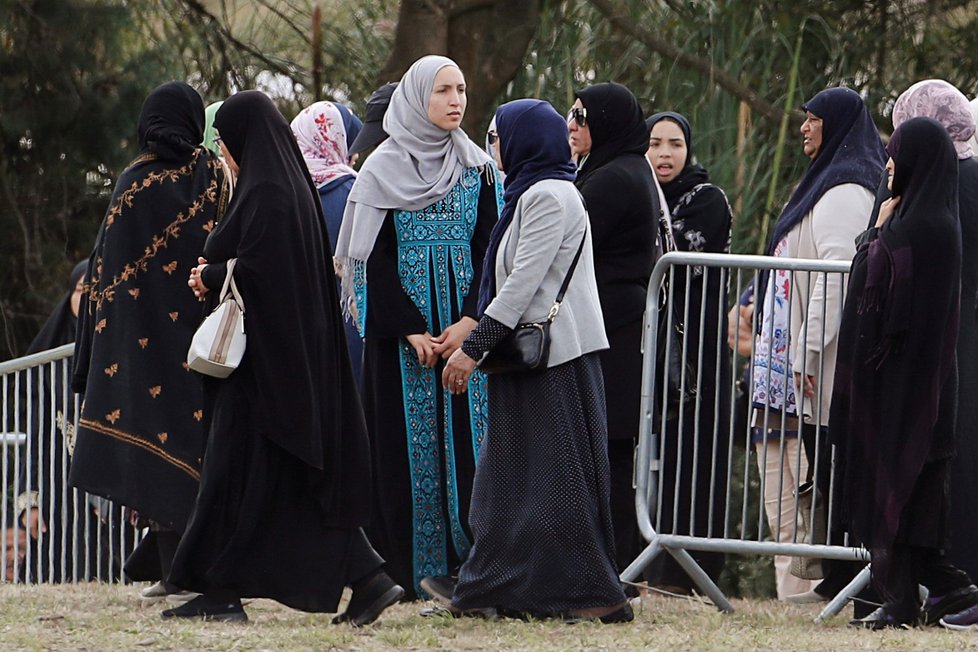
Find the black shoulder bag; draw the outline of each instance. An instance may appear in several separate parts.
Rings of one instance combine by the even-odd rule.
[[[567,273],[553,305],[545,321],[521,323],[499,341],[483,358],[478,365],[479,369],[488,374],[509,373],[522,373],[534,371],[541,371],[547,368],[550,344],[550,326],[557,315],[562,301],[583,249],[588,234],[586,229],[578,250]]]

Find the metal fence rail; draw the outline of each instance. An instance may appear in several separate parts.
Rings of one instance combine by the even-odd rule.
[[[68,465],[74,444],[74,431],[81,403],[69,386],[73,344],[63,346],[0,364],[0,389],[3,398],[0,417],[0,528],[4,535],[0,541],[0,564],[5,570],[2,581],[17,583],[61,583],[93,580],[114,582],[122,580],[122,564],[143,535],[128,524],[121,507],[68,486]]]
[[[841,321],[842,299],[833,310],[818,299],[827,295],[843,296],[850,261],[826,261],[758,256],[672,252],[660,258],[650,278],[644,326],[640,432],[635,468],[636,510],[639,527],[648,545],[622,573],[622,580],[633,582],[659,553],[666,551],[721,610],[733,611],[729,601],[688,551],[773,555],[868,562],[868,551],[849,545],[848,535],[837,526],[838,483],[834,451],[828,441],[822,391],[833,370],[829,355]],[[748,404],[755,384],[774,393],[780,380],[793,383],[793,373],[778,369],[774,342],[785,342],[792,326],[802,332],[788,344],[788,351],[800,346],[803,358],[813,357],[816,368],[801,368],[801,376],[815,376],[815,396],[809,400],[798,394],[798,409],[809,413],[812,424],[794,436],[785,383],[780,408],[756,408],[737,424],[732,416],[741,366],[749,369],[745,385]],[[778,302],[775,291],[754,298],[757,305],[765,301],[760,320],[756,308],[750,325],[750,355],[741,355],[728,349],[727,311],[748,287],[769,287],[769,278],[786,291]],[[868,566],[821,612],[819,620],[834,615],[868,582]],[[742,446],[747,450],[742,464],[735,465],[735,450]],[[761,441],[752,440],[751,425],[762,427]],[[734,341],[743,334],[739,322],[730,327]],[[806,490],[814,508],[804,510]],[[789,323],[779,323],[776,315],[787,316]],[[813,305],[821,305],[821,311],[807,312]],[[773,468],[778,480],[766,478]]]

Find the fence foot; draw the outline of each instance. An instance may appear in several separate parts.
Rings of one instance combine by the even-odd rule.
[[[815,620],[815,623],[822,624],[839,613],[850,599],[861,591],[869,584],[871,573],[870,566],[868,563],[845,588],[844,588],[828,603]]]
[[[658,536],[654,536],[652,540],[633,562],[621,573],[620,578],[623,582],[632,582],[639,578],[642,571],[662,550],[662,547],[658,540]]]
[[[734,613],[734,608],[714,582],[685,549],[678,548],[676,549],[667,547],[666,549],[693,580],[696,585],[713,602],[716,607],[725,613]]]

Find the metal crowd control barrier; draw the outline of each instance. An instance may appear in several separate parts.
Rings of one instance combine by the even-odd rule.
[[[68,464],[74,444],[74,429],[80,409],[80,399],[69,388],[73,343],[55,349],[0,363],[0,388],[2,392],[2,411],[0,415],[0,530],[4,535],[0,541],[0,565],[6,570],[0,581],[18,583],[69,583],[92,580],[113,582],[122,581],[122,563],[142,538],[142,533],[128,525],[121,507],[68,486]],[[36,529],[30,526],[36,514],[38,523]]]
[[[732,416],[724,418],[724,405],[732,415],[739,369],[746,363],[750,370],[745,389],[749,396],[756,381],[775,391],[778,377],[774,347],[764,345],[756,309],[751,319],[750,356],[740,355],[728,348],[727,311],[751,284],[760,288],[762,278],[772,278],[785,293],[775,309],[774,296],[769,293],[761,321],[769,342],[787,339],[789,323],[778,324],[776,315],[802,321],[802,333],[789,345],[794,348],[802,338],[805,350],[827,351],[838,332],[849,262],[738,255],[671,252],[659,259],[650,278],[644,327],[640,433],[635,466],[636,510],[639,527],[648,545],[622,573],[622,581],[635,581],[656,556],[666,551],[720,610],[733,612],[733,606],[688,551],[769,555],[869,562],[867,550],[848,545],[848,536],[832,524],[837,521],[835,459],[823,426],[810,427],[806,435],[814,450],[806,454],[801,433],[793,436],[786,401],[777,409],[758,409],[738,426]],[[820,612],[818,622],[837,614],[869,581],[868,565]],[[828,422],[820,407],[823,380],[829,373],[820,354],[818,369],[802,369],[801,374],[815,376],[816,397],[808,406],[817,422]],[[799,490],[804,478],[814,485],[811,504],[823,506],[803,515]],[[683,364],[669,377],[670,347],[679,347]],[[766,433],[759,444],[751,438],[752,419],[763,425]],[[747,450],[742,466],[734,468],[735,447],[742,442]],[[840,297],[833,312],[818,300],[828,293]],[[730,328],[734,341],[742,334],[739,321]],[[821,303],[821,314],[807,314],[808,306]],[[754,497],[758,504],[757,513],[748,513]],[[819,496],[818,487],[828,486],[827,495]],[[767,477],[774,469],[777,487]],[[824,515],[825,533],[817,529]],[[766,514],[765,497],[773,500]],[[756,454],[758,470],[750,462]],[[729,376],[722,370],[731,362]],[[733,481],[744,482],[739,490]]]

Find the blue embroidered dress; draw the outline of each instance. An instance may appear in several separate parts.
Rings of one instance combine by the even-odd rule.
[[[405,336],[425,332],[437,335],[465,315],[477,319],[477,298],[484,253],[501,204],[501,191],[492,175],[471,167],[445,197],[418,211],[390,210],[365,269],[354,269],[354,285],[358,324],[365,337],[364,368],[364,407],[372,447],[374,496],[369,538],[387,562],[386,571],[404,588],[418,592],[421,577],[452,574],[467,556],[471,541],[466,523],[476,456],[487,427],[486,378],[476,371],[465,394],[454,397],[441,387],[441,363],[431,370],[422,366]]]

